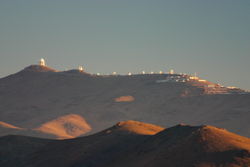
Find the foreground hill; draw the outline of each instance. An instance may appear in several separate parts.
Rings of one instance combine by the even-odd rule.
[[[14,167],[23,166],[21,165],[23,162],[24,158],[26,158],[36,151],[42,148],[48,144],[49,142],[53,142],[55,141],[45,139],[41,139],[37,138],[23,136],[13,135],[8,135],[10,136],[5,136],[0,138],[0,166],[5,167]]]
[[[33,167],[38,166],[45,166],[49,167],[56,166],[73,166],[79,163],[82,167],[82,162],[84,162],[84,165],[91,166],[98,166],[111,160],[110,158],[114,158],[123,153],[123,151],[128,149],[142,141],[149,135],[153,135],[163,130],[163,128],[155,125],[140,122],[132,121],[128,121],[124,122],[120,122],[110,128],[96,134],[90,136],[77,138],[68,140],[51,140],[34,138],[22,136],[5,136],[0,138],[0,166],[11,167],[26,166],[24,167],[31,166]],[[19,153],[21,152],[25,153],[21,155],[15,153]],[[31,146],[34,149],[30,150]]]
[[[83,134],[85,134],[91,130],[91,129],[90,125],[88,125],[84,118],[79,115],[73,114],[69,114],[56,118],[58,119],[55,119],[40,125],[39,127],[31,129],[17,127],[13,125],[0,121],[0,134],[3,135],[13,134],[18,135],[24,135],[41,137],[46,138],[55,138],[60,139],[73,138]]]
[[[250,126],[249,122],[250,114],[250,94],[238,89],[229,89],[207,81],[194,79],[190,79],[190,76],[179,74],[152,74],[125,76],[114,75],[106,76],[98,76],[74,70],[60,72],[48,67],[32,65],[17,73],[0,79],[0,121],[13,127],[19,127],[20,129],[5,127],[0,127],[0,135],[13,134],[20,134],[40,137],[59,138],[69,138],[94,133],[109,127],[117,122],[130,119],[158,124],[167,127],[183,122],[194,125],[208,124],[228,129],[233,132],[246,136],[250,136]],[[77,127],[67,115],[77,115],[82,120],[81,127]],[[66,124],[58,124],[51,129],[52,122],[63,117]],[[82,129],[73,134],[74,129]],[[50,125],[50,129],[48,127],[43,125]],[[59,135],[56,131],[60,131]]]
[[[52,140],[42,139],[20,136],[6,136],[0,138],[0,166],[11,167],[44,167],[42,166],[51,167],[55,166],[66,167],[81,167],[85,166],[92,167],[115,167],[119,166],[142,167],[163,167],[167,166],[172,167],[222,167],[239,167],[250,166],[250,139],[234,134],[222,129],[211,126],[198,126],[178,125],[164,130],[164,129],[158,126],[134,121],[126,121],[118,123],[114,126],[96,134],[85,137],[63,140]],[[21,151],[23,154],[19,154]]]
[[[147,167],[163,167],[167,166],[174,167],[213,167],[239,167],[250,166],[250,139],[228,132],[228,131],[211,126],[196,126],[196,127],[185,125],[180,125],[164,130],[146,141],[140,145],[138,150],[132,151],[126,156],[122,157],[114,162],[112,162],[113,166],[124,166],[136,167],[140,166]]]

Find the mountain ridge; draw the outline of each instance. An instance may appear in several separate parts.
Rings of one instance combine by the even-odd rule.
[[[120,122],[105,130],[89,136],[63,140],[52,140],[21,136],[8,136],[0,137],[0,156],[4,151],[6,161],[0,160],[0,165],[7,167],[30,167],[52,166],[71,167],[90,166],[111,167],[120,166],[141,167],[139,166],[151,167],[155,166],[162,167],[171,164],[171,167],[191,166],[202,167],[217,167],[221,166],[232,167],[250,166],[250,139],[227,131],[227,130],[206,125],[198,126],[193,126],[180,124],[176,126],[160,130],[158,126],[154,125],[155,129],[159,131],[154,134],[145,135],[141,133],[132,133],[130,128],[134,126],[142,131],[148,130],[151,133],[152,124],[135,121],[126,121]],[[108,131],[115,128],[121,128],[129,133],[123,133],[119,130]],[[12,154],[18,151],[24,151],[24,156]],[[13,158],[19,163],[14,164]],[[6,141],[12,144],[6,145]],[[6,150],[10,150],[13,152],[6,152]],[[32,145],[35,149],[31,150]]]
[[[127,120],[134,120],[152,123],[168,127],[182,122],[193,125],[208,124],[228,129],[233,132],[246,136],[250,136],[250,126],[248,123],[250,115],[250,94],[242,92],[232,92],[233,90],[222,87],[214,83],[214,89],[219,89],[228,90],[228,93],[208,94],[208,86],[212,84],[207,81],[201,81],[192,79],[186,80],[191,77],[183,74],[161,74],[119,75],[100,76],[91,74],[64,72],[59,71],[57,72],[21,72],[0,79],[0,115],[1,121],[26,129],[34,129],[49,121],[57,119],[65,115],[74,114],[81,116],[88,122],[92,130],[84,135],[95,133],[111,126],[117,122]],[[35,134],[30,133],[30,135],[39,136]],[[0,136],[7,133],[0,133]]]

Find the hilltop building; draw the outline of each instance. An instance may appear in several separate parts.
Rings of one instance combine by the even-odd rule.
[[[79,72],[83,72],[84,70],[83,66],[79,66],[78,68]]]
[[[168,75],[164,78],[166,79],[157,80],[156,83],[172,82],[185,82],[189,81],[189,79],[187,75],[183,75],[177,74],[173,75],[175,74],[171,74],[169,75]]]
[[[42,66],[46,66],[45,60],[42,58],[39,60],[39,65]]]
[[[172,68],[169,73],[170,74],[174,75],[172,74],[174,74],[174,70]]]

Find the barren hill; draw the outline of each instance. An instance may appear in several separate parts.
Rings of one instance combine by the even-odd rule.
[[[0,121],[0,128],[13,129],[21,130],[22,128],[17,127],[13,125]]]
[[[114,126],[96,134],[79,138],[63,140],[45,140],[34,138],[19,136],[8,136],[0,138],[0,165],[7,167],[32,167],[52,166],[69,167],[91,166],[106,167],[127,166],[134,167],[163,167],[167,166],[174,167],[222,167],[241,167],[250,165],[250,139],[245,137],[240,136],[222,129],[211,126],[200,126],[178,125],[164,130],[158,126],[135,121],[126,121],[118,123]],[[14,153],[23,152],[23,155]]]
[[[172,126],[181,122],[194,125],[208,124],[224,128],[244,136],[250,136],[250,126],[249,122],[250,114],[250,94],[238,89],[229,89],[214,83],[202,80],[189,79],[189,76],[180,74],[152,74],[124,76],[117,75],[103,76],[99,76],[90,74],[76,70],[64,71],[57,71],[48,67],[44,67],[32,65],[17,73],[0,79],[0,121],[25,129],[35,129],[50,122],[66,115],[75,114],[84,119],[91,129],[88,133],[94,133],[109,127],[117,122],[127,120],[131,120],[143,121],[157,124],[167,127]],[[21,134],[25,132],[25,135],[31,131],[17,130],[14,132],[9,130],[9,134]],[[0,131],[0,135],[5,135],[7,134]],[[29,133],[33,136],[40,136],[33,133]],[[59,138],[56,136],[49,136],[52,138]],[[74,124],[71,128],[77,129]],[[82,131],[81,135],[88,131]]]
[[[199,126],[177,125],[177,126],[167,129],[157,134],[140,145],[138,150],[132,152],[127,156],[122,157],[117,159],[116,162],[112,162],[113,166],[126,166],[135,167],[139,166],[148,167],[164,167],[168,165],[172,167],[194,167],[218,167],[222,166],[229,167],[237,167],[250,166],[250,139],[229,132],[223,129],[218,128],[211,126]]]
[[[58,138],[62,139],[65,138],[73,138],[79,136],[88,132],[92,129],[91,128],[88,124],[81,116],[74,114],[69,114],[71,115],[66,115],[58,118],[54,120],[47,122],[41,125],[41,126],[35,129],[44,133],[52,134],[58,136]]]
[[[3,135],[13,134],[17,135],[21,135],[34,136],[46,138],[52,138],[61,139],[78,137],[79,136],[88,133],[91,129],[91,128],[88,124],[84,119],[84,118],[78,115],[74,114],[68,114],[70,115],[65,115],[58,118],[54,120],[49,121],[36,128],[30,129],[17,127],[13,125],[0,121],[0,134]]]

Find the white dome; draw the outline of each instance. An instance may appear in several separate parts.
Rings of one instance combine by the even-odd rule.
[[[45,61],[42,57],[39,62],[40,67],[41,66],[45,66]]]

